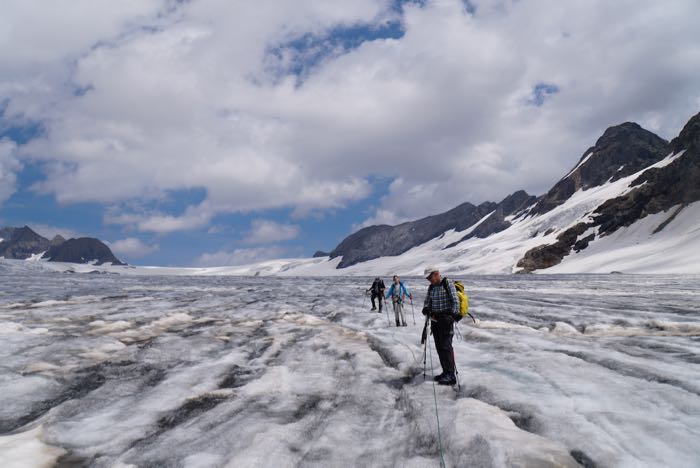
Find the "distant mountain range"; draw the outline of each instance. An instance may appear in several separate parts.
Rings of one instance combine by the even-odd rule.
[[[454,274],[494,274],[540,272],[565,273],[641,272],[646,273],[700,273],[700,113],[690,119],[676,138],[669,142],[634,123],[625,123],[608,128],[593,146],[584,151],[576,166],[543,195],[533,196],[520,189],[499,202],[464,203],[446,212],[393,226],[381,225],[364,228],[348,236],[330,253],[319,251],[310,259],[273,260],[256,264],[212,269],[211,274],[258,275],[360,275],[421,274],[426,264],[438,266],[442,271]],[[26,227],[0,229],[0,257],[25,259],[39,256],[52,261],[122,265],[106,245],[96,239],[86,238],[65,240],[59,236],[49,241]],[[162,274],[192,274],[191,269],[162,270]]]
[[[51,241],[33,231],[29,226],[19,227],[7,227],[0,229],[0,256],[9,259],[43,259],[53,262],[84,263],[123,265],[125,264],[115,257],[107,245],[97,239],[89,237],[65,239],[59,235],[55,236]]]
[[[670,266],[675,271],[691,259],[700,263],[700,202],[700,156],[700,113],[691,118],[677,137],[669,142],[631,122],[608,128],[592,147],[584,152],[577,165],[542,196],[536,197],[519,190],[500,202],[486,202],[479,205],[464,203],[446,212],[395,226],[381,225],[364,228],[347,237],[329,255],[328,262],[338,269],[346,269],[348,274],[364,272],[370,274],[384,270],[418,272],[424,262],[442,264],[445,269],[467,273],[497,273],[543,271],[559,266],[552,271],[598,271],[606,265],[630,265],[639,270],[647,260],[648,270],[653,271],[656,264],[662,272]],[[308,264],[295,263],[292,271],[301,274],[306,270],[322,272],[321,262],[317,259]],[[630,245],[632,233],[637,251]]]

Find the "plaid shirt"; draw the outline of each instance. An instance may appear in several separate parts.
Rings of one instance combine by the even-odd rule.
[[[454,284],[445,278],[443,281],[447,281],[449,291],[449,295],[442,283],[435,286],[430,286],[423,306],[429,307],[433,314],[437,314],[450,313],[454,315],[459,314],[459,302]]]

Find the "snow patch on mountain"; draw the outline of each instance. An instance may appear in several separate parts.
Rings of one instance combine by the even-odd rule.
[[[681,213],[659,232],[653,233],[678,207],[667,211],[647,216],[631,226],[620,229],[612,234],[592,241],[586,249],[566,257],[562,263],[547,270],[548,273],[607,273],[614,271],[641,273],[665,273],[700,272],[700,202],[696,202],[682,209]]]

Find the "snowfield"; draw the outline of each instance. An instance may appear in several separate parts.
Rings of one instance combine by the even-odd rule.
[[[700,290],[697,276],[533,275],[462,277],[479,323],[462,322],[455,345],[462,389],[435,387],[441,431],[438,435],[430,362],[437,366],[437,355],[429,348],[427,380],[423,379],[420,305],[427,286],[422,278],[407,279],[416,299],[416,324],[408,307],[409,327],[390,327],[386,314],[371,313],[362,293],[370,281],[366,278],[259,278],[69,274],[51,271],[42,263],[0,261],[0,396],[0,457],[3,467],[74,466],[293,467],[399,466],[414,467],[439,466],[441,446],[446,466],[619,466],[623,467],[698,466],[700,458]]]

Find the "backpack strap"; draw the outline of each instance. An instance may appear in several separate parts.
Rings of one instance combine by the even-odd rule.
[[[444,288],[447,294],[450,298],[452,301],[452,296],[450,293],[448,278],[446,277],[442,279],[441,284]]]
[[[449,281],[447,277],[444,277],[441,283],[445,290],[452,303],[452,304],[454,308],[454,301],[453,297],[450,293],[449,285]],[[458,297],[457,296],[457,301],[459,301]],[[457,321],[456,318],[455,321]]]

